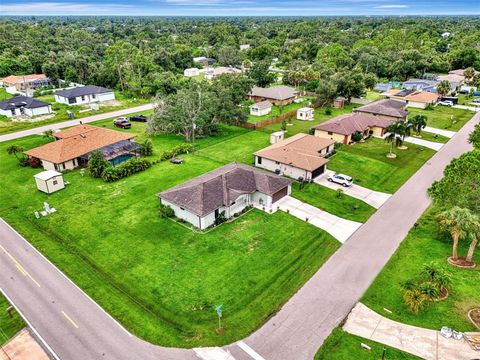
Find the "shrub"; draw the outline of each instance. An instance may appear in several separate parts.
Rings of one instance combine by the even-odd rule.
[[[152,166],[152,163],[146,159],[137,158],[133,158],[126,161],[116,167],[110,166],[105,169],[102,174],[102,179],[107,182],[112,182],[116,181],[120,179],[131,175],[145,170]]]
[[[336,197],[340,199],[341,198],[342,198],[344,192],[343,190],[339,188],[339,189],[336,190]]]
[[[358,133],[351,134],[353,135],[351,137],[354,142],[357,142],[363,139],[363,135],[364,134],[356,132]]]
[[[150,139],[146,139],[143,143],[140,144],[140,154],[143,156],[149,156],[153,155],[153,144],[151,140]]]
[[[28,161],[28,165],[33,168],[37,168],[41,166],[41,161],[37,158],[31,157],[26,161]]]
[[[29,166],[29,158],[26,156],[24,156],[19,158],[19,162],[20,166],[25,167]]]
[[[105,170],[106,169],[111,166],[109,162],[105,160],[101,151],[98,150],[93,152],[89,155],[88,167],[88,171],[92,177],[97,178],[102,177],[102,175]]]
[[[433,104],[428,104],[428,106],[424,109],[427,110],[434,110],[434,108]]]
[[[215,220],[215,225],[219,225],[225,222],[226,220],[225,213],[226,212],[222,211]]]
[[[174,210],[169,206],[162,204],[160,204],[159,212],[161,217],[167,218],[171,218],[175,216]]]
[[[177,155],[182,154],[187,154],[193,151],[194,149],[194,144],[185,143],[184,144],[180,144],[174,147],[173,149],[165,151],[161,154],[159,160],[161,161],[165,161],[173,158]]]
[[[331,115],[332,114],[332,110],[331,106],[328,105],[325,109],[324,113],[327,115]]]

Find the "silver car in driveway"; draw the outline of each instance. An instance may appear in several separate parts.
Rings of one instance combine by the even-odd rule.
[[[328,181],[337,183],[345,187],[348,187],[352,185],[352,178],[348,176],[343,174],[336,173],[334,174],[333,174],[328,177]]]

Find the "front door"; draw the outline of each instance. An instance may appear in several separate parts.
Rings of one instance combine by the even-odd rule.
[[[216,209],[214,213],[215,220],[216,219],[217,219],[219,215],[219,209]]]

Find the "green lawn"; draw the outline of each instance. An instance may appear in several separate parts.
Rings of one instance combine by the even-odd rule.
[[[344,194],[339,199],[337,196],[337,192],[331,189],[314,183],[306,184],[304,188],[300,190],[299,183],[295,182],[292,186],[292,196],[302,201],[343,218],[359,222],[365,222],[376,210],[376,209],[362,201]]]
[[[427,116],[427,125],[431,127],[453,131],[458,131],[467,121],[471,119],[474,114],[475,113],[469,110],[459,109],[452,108],[444,106],[437,106],[432,110],[428,110],[412,108],[408,108],[409,117],[419,114]]]
[[[447,143],[449,140],[449,138],[444,136],[428,132],[424,131],[421,132],[421,136],[419,139],[435,142],[442,143]],[[411,136],[415,137],[413,132]]]
[[[376,91],[370,90],[366,92],[366,96],[365,97],[367,100],[374,101],[378,100],[382,98],[381,93]]]
[[[283,108],[281,108],[275,105],[272,106],[272,111],[268,114],[261,116],[257,116],[249,115],[247,119],[247,121],[252,123],[261,122],[278,116],[285,113],[307,106],[308,102],[308,100],[305,101],[301,103],[294,103],[287,105],[283,106]]]
[[[386,157],[390,147],[390,144],[383,140],[375,138],[371,138],[363,143],[358,143],[351,145],[342,145],[337,154],[330,158],[328,165],[329,169],[351,176],[356,184],[378,191],[393,193],[417,171],[436,151],[408,143],[408,150],[394,150],[398,158],[392,159]]]
[[[14,96],[6,92],[6,90],[4,87],[0,87],[0,101],[3,101],[12,97]]]
[[[315,360],[378,360],[382,359],[384,345],[379,343],[356,336],[343,331],[341,328],[336,328],[326,340],[315,356]],[[413,355],[401,351],[397,349],[386,346],[385,360],[408,360],[421,359]],[[371,347],[371,350],[369,351],[361,347],[361,342]]]
[[[251,141],[263,144],[267,134],[225,127],[220,137],[199,139],[200,156],[187,155],[182,166],[163,162],[142,173],[108,184],[75,171],[66,173],[64,178],[71,183],[63,190],[48,196],[36,190],[32,176],[41,170],[18,167],[15,157],[6,155],[6,147],[13,143],[28,149],[46,142],[41,136],[34,136],[0,144],[0,174],[3,190],[0,194],[0,215],[13,226],[130,331],[150,342],[167,346],[192,347],[202,345],[219,345],[232,342],[247,335],[260,326],[270,317],[306,282],[340,245],[333,237],[313,226],[282,212],[269,215],[256,209],[203,235],[193,232],[170,220],[159,217],[156,193],[217,167],[228,161],[247,159],[237,147]],[[159,137],[154,140],[156,155],[180,141],[179,137]],[[57,209],[57,213],[45,218],[35,219],[32,212],[41,208],[45,200]],[[215,331],[217,320],[213,306],[223,304],[225,329],[219,336]],[[141,131],[142,124],[134,124],[133,131]]]
[[[40,121],[17,122],[7,118],[3,119],[0,119],[0,134],[10,133],[23,130],[46,125],[69,120],[67,112],[69,110],[74,112],[75,119],[79,119],[90,116],[137,106],[148,103],[150,99],[137,99],[139,98],[129,99],[125,98],[121,93],[116,92],[116,98],[120,103],[116,105],[110,105],[100,106],[99,110],[92,110],[84,112],[79,111],[86,108],[83,106],[69,106],[65,104],[54,103],[54,95],[46,95],[38,97],[39,100],[50,102],[55,115],[51,118]]]
[[[436,208],[429,208],[419,220],[417,229],[412,229],[399,248],[367,291],[361,301],[373,310],[393,320],[417,326],[439,330],[443,326],[448,326],[459,331],[475,331],[474,327],[467,318],[467,311],[472,308],[480,306],[480,293],[479,289],[480,273],[480,267],[473,269],[460,269],[447,264],[447,257],[451,255],[452,245],[450,237],[440,232],[435,217],[437,213]],[[452,278],[452,287],[448,299],[438,302],[431,302],[420,314],[413,314],[405,306],[402,298],[403,294],[400,284],[417,275],[422,269],[424,265],[433,262],[445,268]],[[465,256],[470,241],[461,241],[459,252]],[[475,256],[476,264],[480,263],[480,249],[477,249]],[[383,308],[391,310],[392,314],[386,313]]]
[[[0,293],[0,345],[4,344],[20,331],[25,325],[19,314],[14,310],[11,312],[11,316],[5,311],[10,305],[6,298]]]
[[[292,125],[287,126],[287,131],[286,136],[288,137],[296,134],[301,132],[305,133],[309,133],[310,128],[314,126],[324,122],[336,116],[347,113],[350,113],[354,107],[356,107],[359,105],[347,105],[342,109],[331,109],[332,113],[329,115],[325,114],[325,108],[319,108],[315,109],[314,116],[314,120],[310,121],[305,121],[297,120],[296,118],[292,120]],[[265,127],[262,130],[269,133],[281,130],[281,123],[276,123]]]

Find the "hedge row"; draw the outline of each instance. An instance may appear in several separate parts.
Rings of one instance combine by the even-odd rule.
[[[140,158],[133,158],[126,161],[115,167],[111,166],[107,167],[103,172],[101,177],[104,181],[109,182],[113,182],[136,173],[143,171],[151,167],[152,163],[148,160]]]
[[[167,151],[164,151],[161,155],[158,161],[164,161],[169,160],[180,154],[186,154],[191,152],[195,149],[194,148],[193,144],[185,143],[184,144],[180,144],[176,146],[172,149]]]

